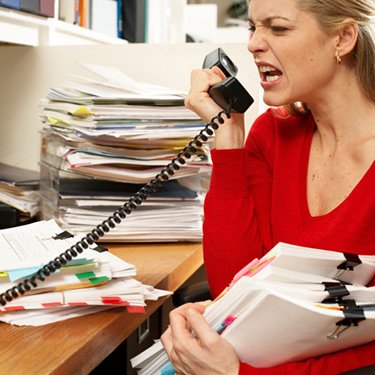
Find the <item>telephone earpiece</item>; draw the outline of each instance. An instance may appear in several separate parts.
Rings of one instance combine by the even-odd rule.
[[[254,101],[252,97],[235,77],[238,71],[237,67],[221,48],[217,48],[206,56],[203,63],[203,68],[212,68],[214,65],[220,68],[227,78],[210,88],[209,93],[215,102],[224,109],[230,108],[233,111],[243,113],[247,110]]]

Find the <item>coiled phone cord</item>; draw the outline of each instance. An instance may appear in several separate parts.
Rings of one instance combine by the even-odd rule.
[[[183,150],[149,182],[142,187],[127,202],[75,244],[48,263],[41,267],[36,273],[29,277],[24,279],[16,285],[0,294],[0,304],[4,306],[9,302],[16,298],[21,296],[32,289],[37,287],[37,280],[43,281],[57,270],[77,256],[90,246],[97,241],[122,221],[128,215],[139,206],[150,196],[162,187],[163,183],[167,182],[172,175],[187,161],[197,150],[214,132],[224,121],[223,117],[224,113],[228,119],[230,118],[231,108],[230,104],[227,109],[222,111],[209,122],[205,126]]]

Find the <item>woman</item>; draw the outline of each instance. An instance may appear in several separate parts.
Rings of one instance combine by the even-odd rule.
[[[204,254],[208,279],[214,298],[227,286],[234,274],[252,259],[261,257],[280,241],[304,246],[362,254],[375,255],[375,162],[375,0],[250,0],[249,5],[250,36],[248,47],[258,67],[266,104],[277,109],[269,110],[258,118],[252,128],[244,146],[244,119],[242,114],[232,115],[216,132],[211,185],[205,201]],[[173,311],[170,317],[170,327],[162,337],[162,342],[178,374],[334,374],[375,363],[375,342],[365,345],[301,362],[294,362],[267,369],[254,368],[239,361],[234,349],[208,326],[201,315],[205,308],[198,304],[189,304]],[[223,79],[223,74],[216,68],[193,71],[190,91],[185,104],[208,121],[221,110],[208,95],[208,88]],[[196,333],[197,341],[186,327],[191,327]],[[289,113],[279,108],[289,108]]]

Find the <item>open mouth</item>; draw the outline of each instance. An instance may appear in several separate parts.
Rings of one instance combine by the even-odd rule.
[[[282,72],[270,66],[265,65],[261,65],[260,67],[259,65],[259,70],[261,77],[262,81],[267,82],[271,82],[275,81],[282,76]]]

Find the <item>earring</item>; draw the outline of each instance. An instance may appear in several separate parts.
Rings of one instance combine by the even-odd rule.
[[[339,50],[338,52],[337,50],[335,55],[337,64],[341,64],[341,58]]]

